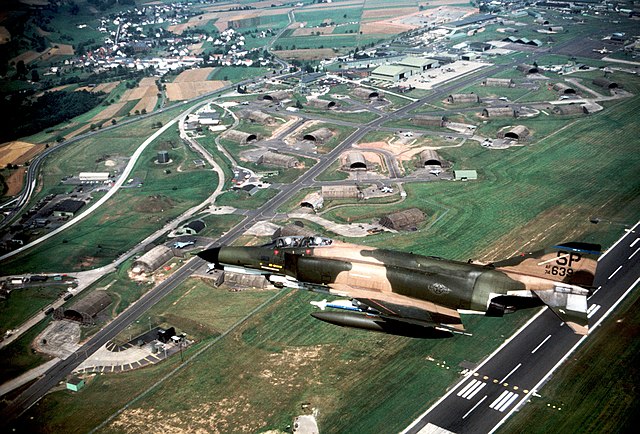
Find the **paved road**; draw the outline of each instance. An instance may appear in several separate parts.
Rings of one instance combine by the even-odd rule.
[[[525,326],[508,340],[498,351],[489,357],[463,379],[425,413],[406,429],[405,433],[429,432],[437,427],[458,433],[486,433],[494,431],[548,381],[551,375],[591,334],[596,333],[600,323],[640,281],[640,236],[639,223],[624,235],[599,261],[595,285],[599,287],[589,299],[589,318],[591,327],[590,335],[584,336],[576,335],[549,310],[544,308]]]

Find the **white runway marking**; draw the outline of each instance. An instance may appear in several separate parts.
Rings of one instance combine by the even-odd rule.
[[[638,253],[639,250],[640,252],[640,247],[634,251],[635,252],[631,254],[628,258],[629,259],[630,259]]]
[[[479,387],[475,388],[470,394],[465,397],[470,400],[486,386],[486,383],[481,383]]]
[[[502,412],[507,408],[517,399],[519,395],[515,393],[505,390],[489,407],[497,411]]]
[[[504,383],[504,381],[508,378],[518,369],[523,365],[520,362],[516,367],[511,370],[503,379],[498,382],[500,383]]]
[[[499,410],[497,411],[503,412],[517,399],[519,395],[514,393],[503,405],[496,409]]]
[[[622,265],[620,265],[608,278],[609,281],[622,267]]]
[[[545,342],[550,339],[551,335],[548,335],[540,344],[531,351],[531,354],[534,354]]]
[[[469,410],[462,418],[463,419],[464,419],[480,405],[487,397],[487,395],[485,395],[482,399]]]
[[[590,307],[587,316],[589,320],[601,307],[600,305],[592,305],[591,309]]]
[[[480,381],[475,379],[471,380],[466,386],[457,393],[457,396],[467,399],[471,399],[481,390],[486,386],[486,383]]]
[[[630,246],[631,248],[635,246],[635,244],[637,244],[640,240],[640,238],[636,238],[636,240],[632,241],[634,242],[630,244]]]

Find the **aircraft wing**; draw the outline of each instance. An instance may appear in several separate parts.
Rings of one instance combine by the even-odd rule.
[[[331,284],[330,287],[333,294],[351,297],[377,311],[386,319],[429,327],[435,327],[439,326],[456,331],[463,332],[464,328],[459,314],[456,310],[444,307],[431,302],[412,298],[398,294],[359,288],[341,284]]]

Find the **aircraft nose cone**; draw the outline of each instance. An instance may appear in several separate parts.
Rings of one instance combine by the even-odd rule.
[[[218,264],[219,262],[219,257],[220,247],[216,247],[214,248],[208,249],[201,252],[196,255],[198,256],[206,261],[211,263]]]

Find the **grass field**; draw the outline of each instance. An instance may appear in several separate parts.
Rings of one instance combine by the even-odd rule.
[[[551,431],[567,433],[602,432],[632,432],[637,421],[638,398],[637,387],[640,382],[640,341],[637,334],[640,329],[640,294],[636,289],[612,317],[607,320],[571,358],[554,374],[553,380],[537,392],[542,396],[532,398],[530,402],[507,422],[500,432],[546,433]],[[612,362],[610,355],[615,355],[615,362]]]
[[[216,205],[223,206],[231,206],[240,209],[255,209],[261,206],[277,194],[277,190],[271,188],[266,189],[260,189],[257,193],[252,196],[247,192],[243,190],[236,190],[224,192],[216,200]]]
[[[28,271],[70,271],[96,267],[105,264],[134,245],[156,229],[206,198],[215,188],[217,181],[215,172],[194,167],[193,160],[200,158],[178,141],[175,130],[169,129],[145,150],[130,176],[142,178],[144,187],[119,191],[109,203],[67,231],[43,243],[36,249],[14,257],[3,264],[4,270],[17,273]],[[56,166],[54,160],[45,166],[45,176],[57,172],[57,177],[78,171],[66,168],[72,162],[60,160],[62,168]],[[167,149],[170,143],[176,144],[170,151],[173,164],[159,166],[154,162],[158,149]],[[74,147],[69,149],[79,160],[91,161]],[[120,143],[132,143],[123,136]],[[54,186],[58,181],[50,181]],[[101,143],[94,138],[96,145]]]
[[[53,285],[38,287],[29,287],[22,289],[13,290],[7,299],[0,300],[0,334],[4,335],[6,331],[19,325],[58,298],[59,294],[66,292],[67,286],[65,283],[58,285]]]
[[[49,360],[51,357],[36,352],[32,349],[31,344],[38,334],[43,331],[50,321],[48,319],[35,326],[15,341],[0,350],[0,384],[1,384]],[[5,404],[0,400],[0,407]]]

